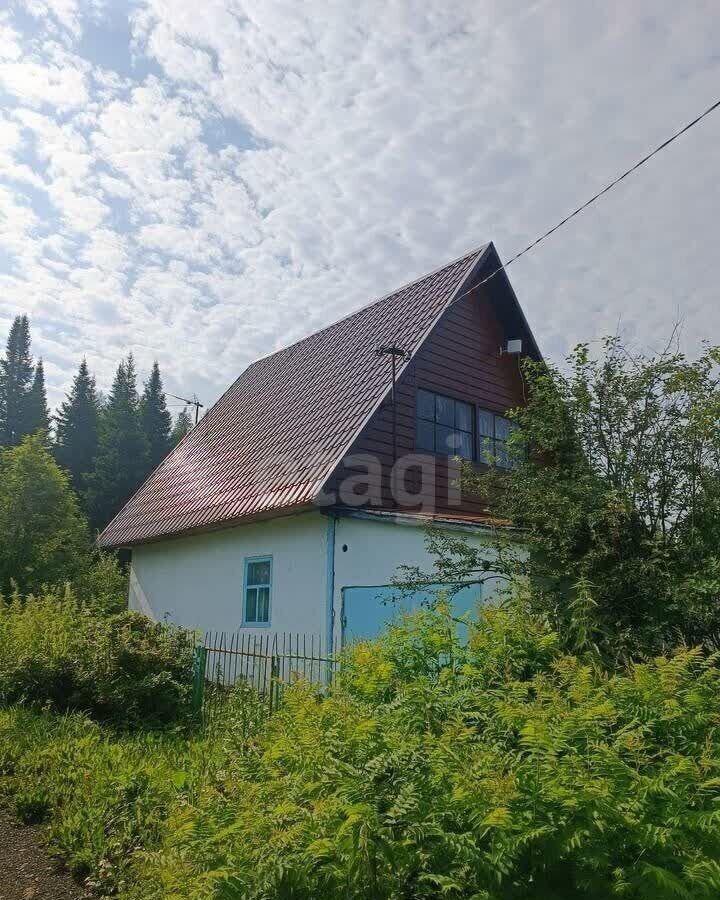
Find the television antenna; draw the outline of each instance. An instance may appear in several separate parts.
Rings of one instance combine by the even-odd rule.
[[[193,394],[193,398],[189,399],[175,395],[169,392],[166,392],[168,396],[172,397],[183,402],[187,405],[195,407],[195,425],[197,425],[199,417],[199,412],[200,408],[204,408],[204,405],[198,399],[196,394]]]

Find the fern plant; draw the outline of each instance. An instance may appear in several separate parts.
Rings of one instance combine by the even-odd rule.
[[[248,900],[331,898],[394,900],[444,897],[492,900],[625,897],[634,900],[718,897],[718,853],[720,849],[720,745],[720,672],[715,658],[689,648],[612,674],[602,669],[594,655],[570,656],[545,622],[512,605],[483,611],[462,645],[444,609],[423,610],[375,642],[348,650],[337,691],[324,700],[303,683],[290,690],[285,706],[241,752],[231,753],[220,782],[209,786],[200,804],[172,812],[162,850],[144,860],[142,897],[242,898]]]

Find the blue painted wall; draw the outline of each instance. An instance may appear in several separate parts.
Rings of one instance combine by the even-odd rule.
[[[443,590],[443,585],[434,585],[409,596],[401,596],[394,585],[382,585],[378,586],[343,587],[343,643],[376,637],[387,624],[402,614],[416,609],[436,599],[438,591]],[[476,608],[482,598],[482,585],[469,585],[454,593],[451,602],[455,615],[461,615]]]

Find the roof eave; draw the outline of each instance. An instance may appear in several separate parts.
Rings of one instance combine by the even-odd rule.
[[[226,530],[264,521],[291,516],[315,510],[317,507],[310,501],[289,506],[277,508],[204,525],[167,532],[136,540],[116,543],[112,542],[101,542],[102,533],[95,542],[99,548],[109,550],[131,550],[136,547],[177,539]]]
[[[340,518],[348,518],[384,522],[407,527],[438,528],[445,530],[461,531],[491,535],[499,531],[513,538],[522,538],[523,531],[515,526],[510,521],[500,520],[491,516],[463,517],[455,517],[450,513],[438,513],[431,515],[398,509],[389,510],[336,506],[322,510],[323,514]]]

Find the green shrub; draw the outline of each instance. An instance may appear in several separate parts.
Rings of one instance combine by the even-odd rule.
[[[116,556],[111,553],[96,551],[70,582],[72,590],[79,600],[98,613],[111,614],[123,612],[127,609],[128,585],[128,575],[122,568]]]
[[[63,717],[21,709],[0,712],[0,776],[25,819],[46,818],[53,847],[103,892],[118,891],[124,900],[415,900],[444,897],[466,900],[672,900],[713,900],[720,895],[720,675],[717,658],[687,648],[609,673],[592,658],[567,655],[547,623],[515,606],[483,610],[463,647],[442,608],[420,612],[378,639],[348,649],[337,688],[325,696],[302,681],[285,691],[281,710],[263,722],[255,699],[241,687],[203,740],[168,734],[118,734],[75,714]]]
[[[472,629],[468,648],[459,646],[442,611],[425,611],[373,643],[359,645],[348,653],[343,676],[333,696],[323,699],[302,683],[287,692],[285,705],[257,738],[225,763],[224,778],[206,788],[200,805],[174,808],[162,848],[147,859],[133,897],[244,900],[335,898],[349,900],[453,897],[492,900],[621,897],[648,900],[717,898],[720,894],[720,675],[715,658],[687,648],[610,675],[588,660],[562,654],[558,637],[542,622],[515,608],[486,610]]]
[[[168,625],[155,623],[137,613],[127,612],[112,616],[100,615],[80,602],[66,589],[65,593],[51,592],[42,597],[12,597],[8,603],[0,603],[0,704],[26,703],[49,704],[52,708],[84,710],[96,718],[126,725],[151,725],[180,722],[189,715],[192,672],[192,640],[187,633]]]

